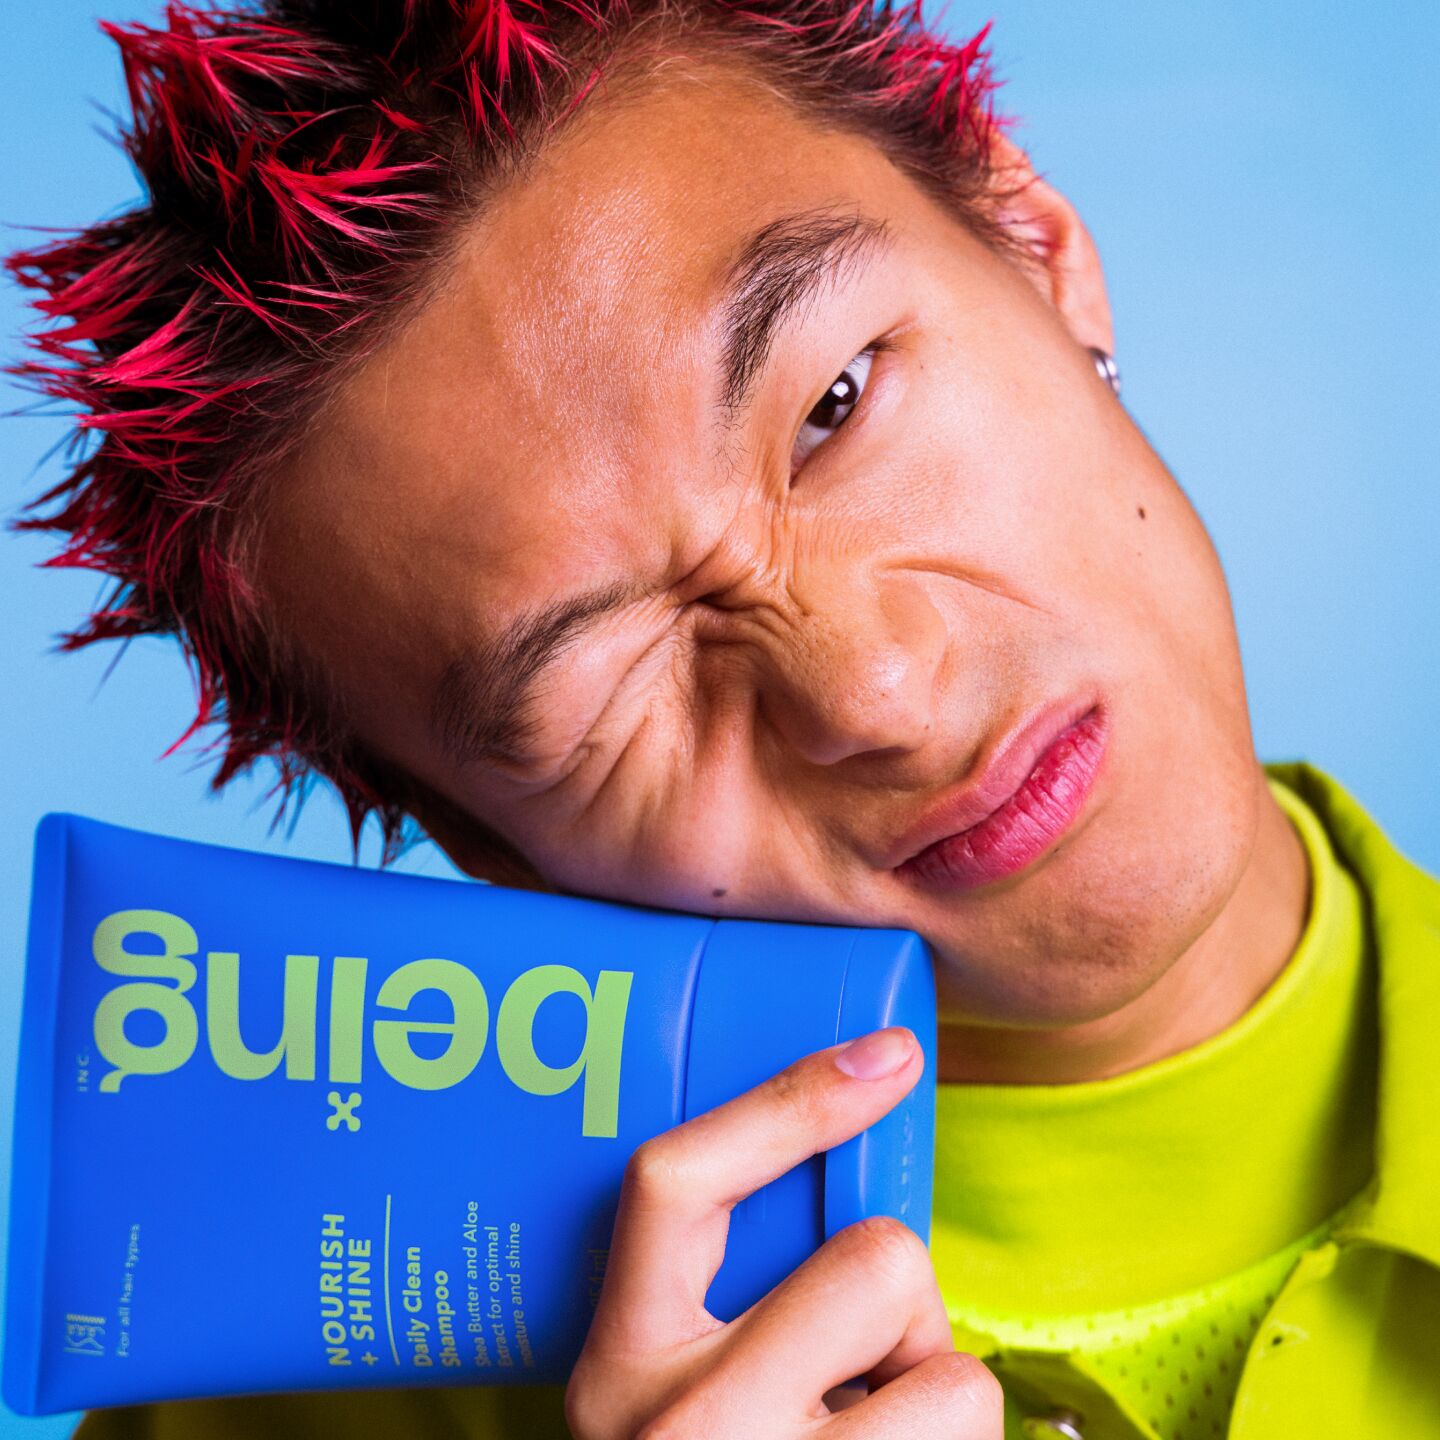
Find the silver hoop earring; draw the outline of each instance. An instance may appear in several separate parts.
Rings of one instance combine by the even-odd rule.
[[[1121,392],[1121,382],[1118,367],[1112,355],[1100,347],[1089,347],[1098,375],[1110,388],[1117,398]]]

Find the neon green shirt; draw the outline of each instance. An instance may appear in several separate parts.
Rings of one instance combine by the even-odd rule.
[[[1111,1263],[1069,1278],[1069,1293],[1050,1279],[1034,1302],[1055,1316],[1090,1284],[1093,1297],[1114,1296],[1134,1284],[1134,1300],[1183,1298],[1188,1250],[1197,1280],[1232,1281],[1247,1255],[1260,1254],[1262,1265],[1296,1241],[1300,1252],[1239,1350],[1240,1374],[1226,1434],[1234,1440],[1440,1440],[1440,1026],[1440,883],[1402,857],[1348,791],[1309,764],[1288,763],[1265,768],[1319,818],[1339,866],[1354,878],[1373,964],[1374,1012],[1378,1034],[1371,1177],[1319,1245],[1290,1233],[1306,1207],[1289,1171],[1231,1174],[1236,1221],[1222,1232],[1195,1233],[1179,1222],[1189,1198],[1179,1191],[1161,1216],[1166,1254],[1149,1234],[1118,1236],[1112,1244],[1132,1247],[1135,1281]],[[478,1388],[267,1396],[91,1411],[79,1429],[80,1440],[235,1440],[283,1435],[298,1440],[407,1435],[437,1440],[565,1440],[561,1387]],[[1111,1371],[1094,1364],[1079,1433],[1087,1440],[1144,1435],[1148,1413],[1131,1405],[1118,1362]],[[1065,1386],[1094,1359],[1036,1351],[1006,1397],[1017,1424],[1027,1401],[1048,1405],[1066,1400]],[[1348,1181],[1353,1137],[1330,1134],[1329,1161],[1313,1166],[1321,1189],[1312,1206],[1320,1222]],[[1001,1303],[1000,1276],[983,1289],[945,1284],[955,1306]],[[1257,1005],[1284,1003],[1289,966]],[[941,1182],[936,1214],[955,1216],[955,1195]],[[1054,1187],[1057,1212],[1075,1201],[1063,1185]],[[1235,1026],[1246,1046],[1255,1042],[1244,1016]],[[946,1239],[934,1251],[939,1268],[948,1270]],[[1173,1131],[1181,1134],[1195,1116],[1179,1115]],[[1229,1030],[1204,1045],[1237,1043]],[[1313,1124],[1324,1107],[1301,1106]],[[1347,1041],[1335,1053],[1364,1057]]]
[[[1298,1256],[1323,1242],[1341,1210],[1371,1179],[1378,1054],[1375,965],[1359,885],[1338,861],[1320,820],[1298,795],[1272,777],[1270,789],[1299,832],[1309,861],[1311,900],[1301,939],[1280,975],[1236,1023],[1196,1047],[1108,1080],[1062,1085],[940,1085],[937,1098],[936,1201],[931,1251],[959,1346],[985,1358],[1007,1390],[1010,1434],[1022,1435],[1021,1418],[1066,1410],[1087,1437],[1205,1440],[1225,1434],[1245,1352]]]

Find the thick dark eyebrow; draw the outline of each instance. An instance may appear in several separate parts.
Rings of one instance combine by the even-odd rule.
[[[766,362],[780,325],[824,288],[889,244],[894,237],[884,221],[862,215],[820,210],[787,215],[769,223],[746,239],[728,270],[723,290],[721,411],[726,428],[732,427],[750,400],[754,385]]]
[[[482,759],[514,759],[519,748],[532,737],[534,726],[523,713],[521,702],[539,674],[583,628],[646,593],[639,586],[616,583],[525,611],[498,636],[461,653],[444,668],[431,704],[431,723],[446,753],[459,764]]]
[[[784,216],[765,225],[745,239],[724,274],[720,295],[720,407],[725,428],[733,428],[747,406],[782,324],[828,285],[890,243],[891,233],[885,222],[854,213],[814,210]],[[431,703],[431,724],[446,753],[458,764],[485,759],[514,760],[534,731],[533,720],[524,714],[523,701],[540,673],[591,624],[647,593],[642,586],[619,582],[525,611],[499,635],[459,655],[445,666]]]

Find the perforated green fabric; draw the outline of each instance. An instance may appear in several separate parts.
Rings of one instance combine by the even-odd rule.
[[[1210,1440],[1224,1435],[1246,1355],[1264,1317],[1300,1254],[1322,1242],[1349,1205],[1316,1229],[1257,1264],[1213,1284],[1151,1304],[1074,1316],[1038,1318],[1014,1315],[984,1314],[951,1307],[961,1348],[1003,1352],[1006,1378],[1030,1379],[1035,1391],[1043,1395],[1052,1371],[1027,1376],[1035,1352],[1086,1356],[1087,1368],[1157,1440]]]

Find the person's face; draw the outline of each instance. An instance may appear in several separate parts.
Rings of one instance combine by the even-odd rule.
[[[913,928],[932,944],[951,1013],[1014,1023],[1062,1023],[1105,1013],[1147,987],[1215,916],[1236,884],[1255,825],[1255,764],[1229,602],[1212,545],[1180,489],[1096,372],[1085,347],[1110,338],[1098,263],[1065,201],[1039,186],[1014,211],[1044,261],[1032,272],[986,247],[863,139],[816,129],[756,89],[709,70],[597,108],[488,208],[442,293],[352,376],[278,487],[264,546],[264,589],[301,646],[330,668],[368,747],[506,838],[555,889],[704,913]],[[901,867],[907,831],[1040,710],[1077,715],[1094,706],[1104,748],[1086,800],[1070,826],[1019,869],[983,883],[942,883]],[[853,232],[839,273],[782,318],[747,405],[724,422],[721,287],[751,234],[797,213],[812,227],[857,216],[885,233]],[[487,752],[457,755],[436,720],[464,729],[493,695],[483,679],[457,685],[465,657],[560,602],[608,586],[629,598],[570,637],[528,682],[520,715]],[[484,871],[463,825],[440,836],[460,864]]]

